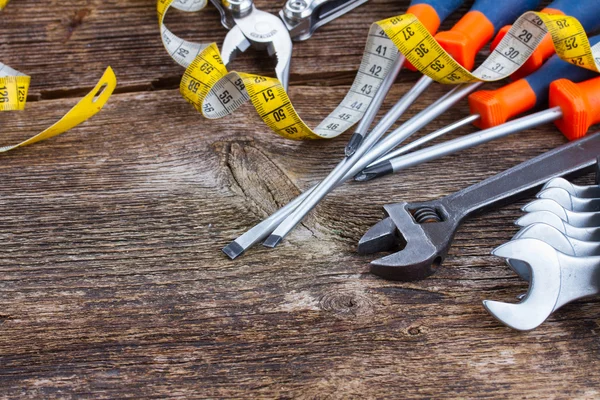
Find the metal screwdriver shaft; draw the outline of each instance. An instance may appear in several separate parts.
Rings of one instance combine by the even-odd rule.
[[[417,165],[479,145],[499,138],[553,121],[562,117],[562,112],[560,107],[554,107],[554,108],[508,122],[496,127],[474,133],[395,158],[366,169],[360,174],[355,177],[356,181],[367,181],[382,176],[400,171],[413,166]]]
[[[424,136],[385,155],[369,165],[369,168],[412,151],[433,140],[443,136],[465,126],[470,124],[480,117],[477,115],[470,115],[445,127]]]
[[[263,240],[289,215],[302,201],[308,197],[317,186],[315,185],[296,198],[263,221],[252,228],[236,239],[224,248],[223,252],[233,260],[249,248]],[[360,172],[362,163],[355,168],[351,169],[338,184],[338,185],[350,179],[355,175]],[[439,100],[428,108],[429,109],[444,101],[452,93],[448,93],[446,96]],[[372,163],[368,164],[370,166],[380,163],[379,158]],[[395,147],[394,143],[389,144],[391,141],[387,144]],[[394,109],[393,107],[388,114],[392,113]],[[421,145],[425,142],[421,140]],[[390,116],[390,120],[394,119]],[[370,134],[367,138],[371,137]]]
[[[376,135],[372,132],[364,142],[364,151],[362,145],[354,156],[343,160],[332,172],[277,228],[263,244],[268,247],[275,247],[303,218],[324,197],[335,188],[345,174],[349,171],[352,176],[361,171],[366,166],[392,150],[412,134],[418,131],[477,88],[483,83],[481,82],[458,85],[436,102],[419,113],[384,138],[367,153],[367,146],[371,140],[377,140],[384,134]],[[420,83],[426,87],[432,82],[431,78],[424,76],[419,81],[416,86]]]
[[[436,35],[437,39],[448,46],[453,56],[458,57],[458,63],[469,69],[473,68],[476,55],[501,27],[515,19],[520,14],[537,6],[540,0],[511,0],[499,8],[493,1],[485,0],[476,0],[471,9],[449,32],[443,32]],[[263,244],[268,247],[276,247],[282,240],[330,191],[334,189],[341,178],[357,163],[358,157],[350,157],[339,164],[334,170],[281,224]],[[399,140],[396,145],[437,117],[442,113],[422,114],[408,122],[409,128],[404,130],[402,135],[397,136]],[[393,147],[385,149],[384,153],[379,154],[362,165],[367,165],[387,152],[392,151]],[[433,83],[432,78],[424,77],[418,83]],[[359,148],[354,156],[365,154],[368,149]],[[469,86],[472,92],[476,86]],[[452,103],[443,112],[456,103]],[[482,29],[475,30],[475,26]],[[462,85],[462,89],[468,86]]]

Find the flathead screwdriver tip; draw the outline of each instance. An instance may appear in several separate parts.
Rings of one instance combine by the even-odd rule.
[[[236,258],[244,252],[244,248],[234,241],[229,244],[222,249],[223,253],[224,253],[232,260],[236,259]]]
[[[382,163],[365,169],[354,177],[355,181],[361,181],[359,182],[369,181],[376,178],[390,174],[394,172],[391,164],[387,161]]]
[[[263,242],[263,246],[271,248],[275,248],[281,242],[283,238],[281,236],[275,235],[271,235]]]
[[[345,153],[346,157],[351,157],[356,151],[362,143],[364,137],[361,133],[355,132],[352,136],[345,149]]]

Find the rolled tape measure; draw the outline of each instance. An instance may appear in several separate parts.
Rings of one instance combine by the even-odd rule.
[[[414,15],[407,14],[377,22],[371,27],[362,61],[356,78],[348,94],[340,104],[315,130],[311,130],[298,115],[282,85],[277,79],[237,72],[228,72],[223,64],[216,44],[198,44],[178,38],[163,25],[164,17],[170,6],[185,11],[200,11],[206,4],[206,0],[189,3],[185,0],[158,0],[157,7],[164,46],[174,60],[186,68],[180,87],[181,94],[207,118],[212,119],[226,117],[250,99],[263,121],[275,132],[289,139],[333,138],[344,132],[361,119],[384,78],[400,52],[422,73],[441,83],[454,84],[478,81],[496,81],[507,77],[520,68],[549,31],[559,57],[583,68],[599,71],[600,53],[600,43],[592,49],[581,23],[571,17],[531,12],[522,15],[484,63],[472,73],[465,69],[446,52]]]
[[[190,42],[179,38],[166,28],[163,22],[166,13],[171,6],[182,11],[199,11],[206,5],[206,1],[160,0],[156,3],[163,44],[173,59],[186,68],[180,87],[181,94],[206,118],[213,119],[225,117],[250,100],[263,120],[275,132],[289,139],[315,139],[336,137],[350,128],[362,118],[384,78],[388,73],[398,55],[398,51],[392,42],[380,28],[371,29],[358,74],[348,93],[338,107],[313,130],[306,125],[295,110],[281,82],[274,78],[248,74],[239,72],[228,72],[223,64],[216,44],[202,44]]]

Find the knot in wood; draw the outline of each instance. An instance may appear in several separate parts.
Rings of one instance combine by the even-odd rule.
[[[370,298],[363,293],[348,291],[336,291],[334,292],[323,295],[319,302],[319,305],[322,310],[331,312],[337,315],[346,316],[353,316],[371,314],[373,309],[373,304]]]

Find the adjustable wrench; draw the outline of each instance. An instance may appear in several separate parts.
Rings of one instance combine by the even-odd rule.
[[[575,177],[596,169],[597,158],[600,153],[600,132],[564,145],[530,160],[463,190],[440,199],[427,202],[415,203],[403,202],[383,207],[388,216],[370,229],[360,240],[358,250],[359,254],[371,254],[384,251],[402,250],[371,262],[371,272],[388,279],[410,281],[424,278],[434,273],[446,256],[458,227],[467,218],[513,202],[519,199],[534,194],[547,181],[558,176]]]

